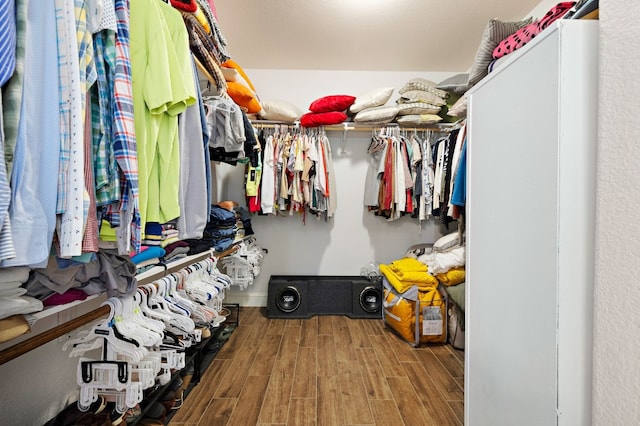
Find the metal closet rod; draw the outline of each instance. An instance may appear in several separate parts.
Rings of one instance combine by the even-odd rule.
[[[401,126],[396,123],[390,123],[375,125],[364,125],[354,122],[346,122],[336,125],[332,125],[320,126],[306,129],[311,130],[316,129],[323,129],[326,131],[364,131],[369,132],[378,130],[389,127],[398,128],[402,130],[433,130],[445,132],[456,130],[462,126],[463,119],[457,122],[449,124],[434,124],[419,126]],[[259,128],[276,128],[284,126],[300,128],[299,122],[289,123],[266,120],[251,120],[252,125]]]

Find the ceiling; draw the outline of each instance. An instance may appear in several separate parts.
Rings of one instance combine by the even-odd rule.
[[[264,69],[362,70],[375,71],[466,71],[472,63],[486,24],[491,17],[506,21],[522,19],[539,5],[540,0],[279,0],[215,0],[220,27],[228,42],[228,54],[245,68]]]

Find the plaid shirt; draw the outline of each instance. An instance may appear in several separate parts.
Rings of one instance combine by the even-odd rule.
[[[113,139],[115,157],[120,169],[121,177],[121,201],[117,213],[112,203],[107,210],[107,217],[111,218],[112,225],[119,225],[117,231],[119,253],[139,252],[141,239],[140,218],[138,203],[138,174],[133,105],[131,71],[129,48],[129,5],[128,0],[115,0],[115,5],[117,20],[115,76],[114,81]]]
[[[98,206],[105,206],[120,201],[120,191],[119,180],[113,145],[113,131],[112,127],[113,115],[113,84],[115,64],[115,32],[105,29],[94,35],[94,48],[97,76],[97,84],[93,87],[92,106],[93,164],[96,193],[96,202]]]
[[[219,66],[221,58],[218,51],[213,44],[213,39],[204,30],[198,21],[192,14],[181,12],[184,21],[188,31],[190,47],[192,52],[198,60],[207,70],[211,76],[215,79],[216,89],[220,93],[226,92],[227,86],[226,81]]]

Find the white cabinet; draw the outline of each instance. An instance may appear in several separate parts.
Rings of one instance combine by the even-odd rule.
[[[469,93],[467,203],[467,253],[465,381],[465,424],[469,426],[587,425],[591,423],[591,389],[592,327],[598,64],[598,21],[565,21],[556,22],[472,89]]]

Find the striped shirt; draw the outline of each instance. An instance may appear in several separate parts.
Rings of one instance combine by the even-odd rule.
[[[22,99],[23,82],[27,19],[27,0],[15,0],[16,39],[15,50],[15,64],[14,71],[10,79],[3,88],[3,99],[5,143],[5,161],[7,169],[7,175],[11,177],[15,147],[17,139]]]
[[[16,30],[14,17],[15,13],[13,0],[0,0],[0,87],[9,79],[14,72],[16,60],[15,54],[16,42]]]
[[[6,172],[6,167],[3,161],[0,161],[0,260],[10,259],[16,256],[15,250],[12,237],[11,228],[10,217],[8,213],[11,196],[11,190]],[[0,108],[0,159],[4,157],[4,133],[2,129],[2,111]],[[0,92],[0,101],[1,99],[1,90]]]

